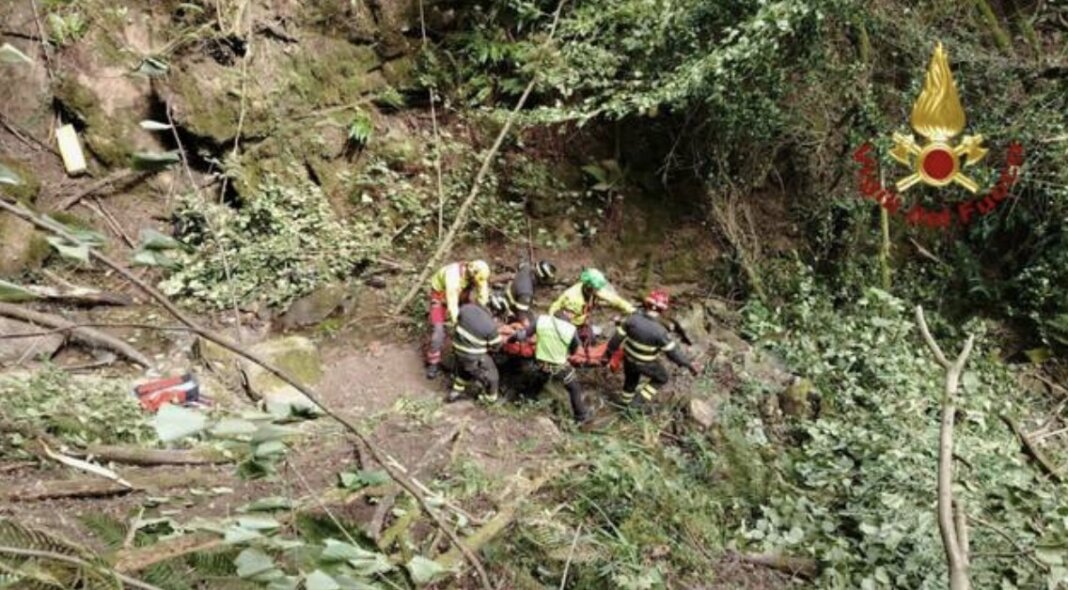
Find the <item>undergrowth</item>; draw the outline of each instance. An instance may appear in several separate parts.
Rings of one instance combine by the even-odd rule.
[[[6,376],[0,380],[0,398],[4,399],[0,412],[0,421],[46,433],[66,443],[81,446],[92,444],[152,444],[156,438],[150,423],[129,391],[119,381],[89,377],[77,377],[53,367],[48,367],[25,376]],[[32,455],[25,447],[29,442],[20,434],[6,430],[0,438],[0,456],[26,457]]]

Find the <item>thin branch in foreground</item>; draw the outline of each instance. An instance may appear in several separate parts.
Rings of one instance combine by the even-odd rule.
[[[407,475],[393,466],[395,460],[376,445],[348,419],[322,402],[318,394],[286,371],[276,366],[265,358],[249,350],[218,333],[203,327],[179,308],[167,297],[133,273],[123,265],[111,259],[94,248],[89,248],[90,256],[111,269],[139,288],[147,295],[158,303],[177,320],[199,336],[258,365],[297,390],[324,414],[336,421],[363,443],[374,460],[378,462],[393,480],[415,498],[421,509],[445,535],[469,564],[477,571],[484,589],[492,590],[493,586],[479,558],[442,519]],[[16,203],[0,198],[0,208],[41,228],[75,243],[80,241],[60,224],[38,215]]]

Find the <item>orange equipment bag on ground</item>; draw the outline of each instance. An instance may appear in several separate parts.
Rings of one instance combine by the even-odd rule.
[[[140,384],[134,388],[134,392],[144,410],[154,413],[158,411],[162,405],[169,403],[177,405],[181,405],[201,401],[199,385],[192,374],[188,373],[177,377],[158,379]]]

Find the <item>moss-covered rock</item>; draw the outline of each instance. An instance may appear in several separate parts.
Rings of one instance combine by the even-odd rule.
[[[34,230],[31,224],[7,214],[0,215],[0,276],[14,276],[40,267],[48,256],[50,252],[49,245],[42,235]]]
[[[322,36],[312,36],[302,43],[303,51],[295,57],[292,67],[287,71],[290,95],[309,110],[325,107],[353,103],[363,95],[387,86],[385,79],[379,71],[380,61],[374,49],[366,45],[355,45],[346,41]]]
[[[400,89],[405,89],[410,88],[416,85],[416,63],[414,57],[407,55],[402,57],[388,61],[382,65],[382,73],[386,81],[395,88]]]
[[[137,119],[131,122],[104,111],[101,99],[91,90],[72,74],[65,74],[57,77],[53,90],[54,95],[68,116],[74,117],[83,130],[85,141],[88,148],[95,157],[107,166],[118,167],[129,165],[131,156],[135,149],[134,142],[129,135],[137,130]]]
[[[0,164],[11,170],[19,179],[20,183],[16,185],[3,184],[3,189],[5,193],[12,196],[21,201],[28,203],[34,202],[40,190],[40,182],[33,170],[21,161],[0,155]]]

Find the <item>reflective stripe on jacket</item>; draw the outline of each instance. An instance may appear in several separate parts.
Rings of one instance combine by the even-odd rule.
[[[453,346],[456,351],[471,356],[475,356],[488,353],[490,349],[494,349],[501,345],[501,339],[496,323],[493,318],[485,308],[472,304],[465,304],[460,309],[458,322],[454,331]]]
[[[681,366],[689,365],[690,361],[682,351],[665,326],[654,316],[644,311],[640,311],[629,316],[619,328],[609,343],[606,354],[610,356],[622,345],[627,358],[636,362],[648,363],[657,361],[661,353],[666,353],[672,361]]]

